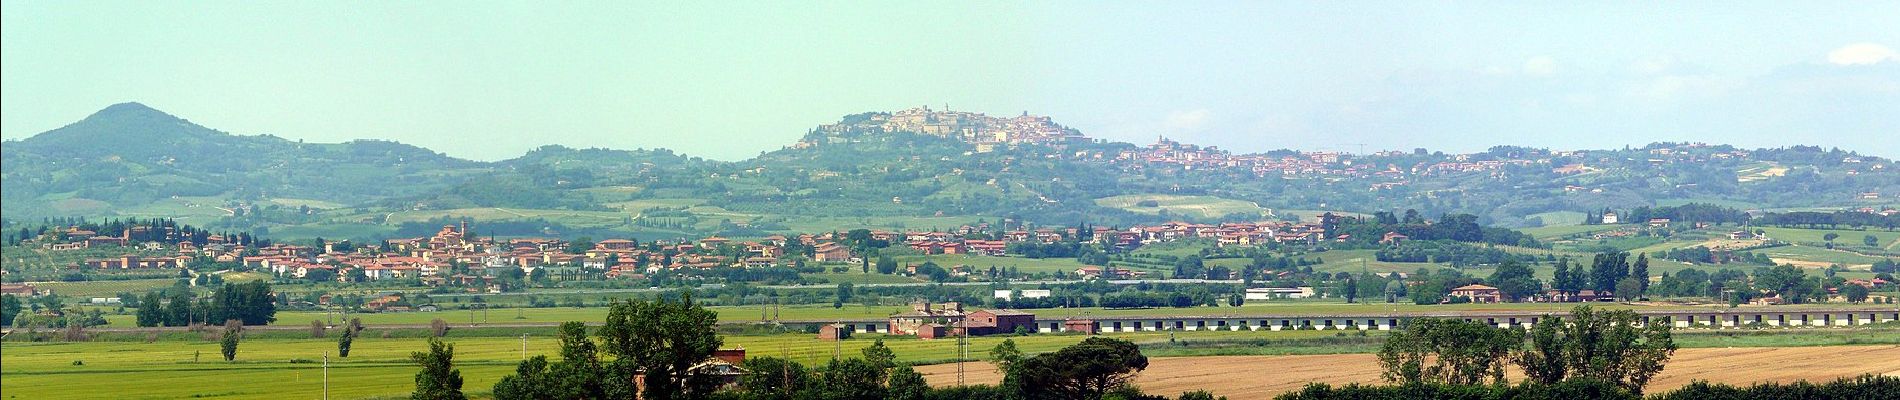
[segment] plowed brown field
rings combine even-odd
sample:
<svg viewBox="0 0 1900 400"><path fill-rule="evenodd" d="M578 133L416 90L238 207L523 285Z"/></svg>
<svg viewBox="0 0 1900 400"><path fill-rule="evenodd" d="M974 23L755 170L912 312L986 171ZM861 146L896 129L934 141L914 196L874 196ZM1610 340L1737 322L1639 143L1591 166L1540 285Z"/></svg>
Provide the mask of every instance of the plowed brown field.
<svg viewBox="0 0 1900 400"><path fill-rule="evenodd" d="M1172 396L1186 391L1202 389L1233 399L1263 399L1302 387L1309 382L1378 384L1382 383L1376 357L1370 354L1330 355L1165 357L1150 359L1150 367L1137 376L1136 384L1147 393ZM1679 350L1647 388L1650 393L1676 388L1697 380L1734 384L1745 384L1764 381L1789 382L1802 379L1819 381L1868 373L1900 376L1900 346L1882 345L1878 346L1847 346L1756 348L1699 348ZM918 367L932 385L943 386L956 384L956 364L940 364ZM996 384L1001 377L988 363L965 363L965 382L972 384ZM1514 371L1510 379L1522 379Z"/></svg>

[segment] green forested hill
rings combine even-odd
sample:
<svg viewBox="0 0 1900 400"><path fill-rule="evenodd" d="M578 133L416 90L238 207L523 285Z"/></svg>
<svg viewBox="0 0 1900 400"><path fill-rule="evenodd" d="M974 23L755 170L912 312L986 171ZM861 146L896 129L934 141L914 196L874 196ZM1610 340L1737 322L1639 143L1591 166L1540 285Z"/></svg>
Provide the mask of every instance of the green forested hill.
<svg viewBox="0 0 1900 400"><path fill-rule="evenodd" d="M1900 168L1885 159L1814 147L1745 150L1721 145L1661 143L1638 149L1567 151L1502 146L1480 153L1394 152L1319 160L1317 155L1284 150L1241 156L1213 150L1206 155L1301 163L1286 170L1207 164L1190 166L1142 159L1148 147L1109 142L980 146L944 137L901 132L811 133L798 145L739 161L708 160L664 150L577 149L550 145L498 163L465 160L386 140L314 145L270 136L233 136L134 103L116 104L73 124L4 145L2 174L5 219L16 221L59 216L182 217L211 228L371 238L412 233L444 219L476 218L503 234L587 233L671 236L718 233L732 235L853 228L946 228L979 220L1017 219L1056 225L1310 217L1323 210L1365 212L1415 209L1428 216L1471 212L1488 225L1513 227L1576 224L1580 214L1697 202L1741 209L1777 210L1882 208L1900 205Z"/></svg>

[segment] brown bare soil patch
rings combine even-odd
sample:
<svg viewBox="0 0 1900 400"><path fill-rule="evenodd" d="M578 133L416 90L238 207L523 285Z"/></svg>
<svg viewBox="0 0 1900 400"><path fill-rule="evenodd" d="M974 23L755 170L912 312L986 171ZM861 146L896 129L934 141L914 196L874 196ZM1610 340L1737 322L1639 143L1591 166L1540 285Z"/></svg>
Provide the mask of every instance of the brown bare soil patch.
<svg viewBox="0 0 1900 400"><path fill-rule="evenodd" d="M1355 383L1372 384L1382 383L1376 357L1370 354L1329 355L1165 357L1151 358L1150 367L1137 377L1136 382L1147 393L1171 396L1193 390L1206 390L1231 399L1263 399L1300 388L1310 382L1337 384ZM1868 346L1781 347L1775 348L1700 348L1679 350L1647 389L1650 393L1677 388L1696 380L1733 384L1763 382L1822 381L1863 374L1900 375L1900 345ZM964 382L968 384L996 384L1002 378L989 363L964 363ZM956 385L956 363L917 367L933 386ZM1517 380L1522 376L1513 371L1510 379Z"/></svg>

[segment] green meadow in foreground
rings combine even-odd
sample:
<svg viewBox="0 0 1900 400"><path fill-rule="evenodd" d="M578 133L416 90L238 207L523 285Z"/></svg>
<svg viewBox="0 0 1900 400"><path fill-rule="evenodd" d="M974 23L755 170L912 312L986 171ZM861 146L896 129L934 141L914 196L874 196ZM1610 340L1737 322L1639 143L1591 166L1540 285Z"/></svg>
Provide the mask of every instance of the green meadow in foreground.
<svg viewBox="0 0 1900 400"><path fill-rule="evenodd" d="M188 335L172 335L155 342L123 341L30 343L10 341L0 345L1 392L6 399L94 399L108 392L121 399L217 398L321 398L324 391L322 357L330 353L329 390L332 399L403 397L412 389L416 367L408 362L409 353L426 349L426 340L416 330L392 331L399 337L385 338L373 327L353 344L351 358L337 358L335 337L322 339L286 338L287 332L276 332L247 339L240 343L235 363L222 361L217 342ZM1362 353L1376 350L1385 333L1369 331L1366 336L1339 331L1219 332L1118 333L1111 336L1136 342L1151 356ZM903 363L948 363L957 358L956 341L864 335L842 342L817 341L807 334L723 335L726 348L745 348L749 356L781 356L809 364L819 363L837 354L852 356L881 337ZM456 363L466 380L465 390L481 397L525 355L554 355L559 347L552 335L541 329L522 337L509 330L485 329L452 329L446 340L456 345ZM1853 329L1772 329L1756 331L1682 331L1675 339L1686 347L1808 346L1900 343L1900 330L1890 326ZM970 338L967 358L986 359L988 350L1008 337L1027 353L1049 352L1078 342L1087 336L1066 334Z"/></svg>

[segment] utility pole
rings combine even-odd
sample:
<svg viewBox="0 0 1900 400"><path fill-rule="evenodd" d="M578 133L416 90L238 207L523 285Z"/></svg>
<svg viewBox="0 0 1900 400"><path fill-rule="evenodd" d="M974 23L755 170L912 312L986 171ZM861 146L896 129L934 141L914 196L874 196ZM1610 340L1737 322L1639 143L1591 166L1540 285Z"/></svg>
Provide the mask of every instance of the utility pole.
<svg viewBox="0 0 1900 400"><path fill-rule="evenodd" d="M325 400L329 400L328 369L328 352L325 350L323 358L323 397Z"/></svg>
<svg viewBox="0 0 1900 400"><path fill-rule="evenodd" d="M960 333L956 336L958 337L957 376L957 382L958 386L964 386L964 364L967 357L967 318L960 318L958 322Z"/></svg>
<svg viewBox="0 0 1900 400"><path fill-rule="evenodd" d="M521 360L525 360L526 340L528 335L524 333L521 337Z"/></svg>

